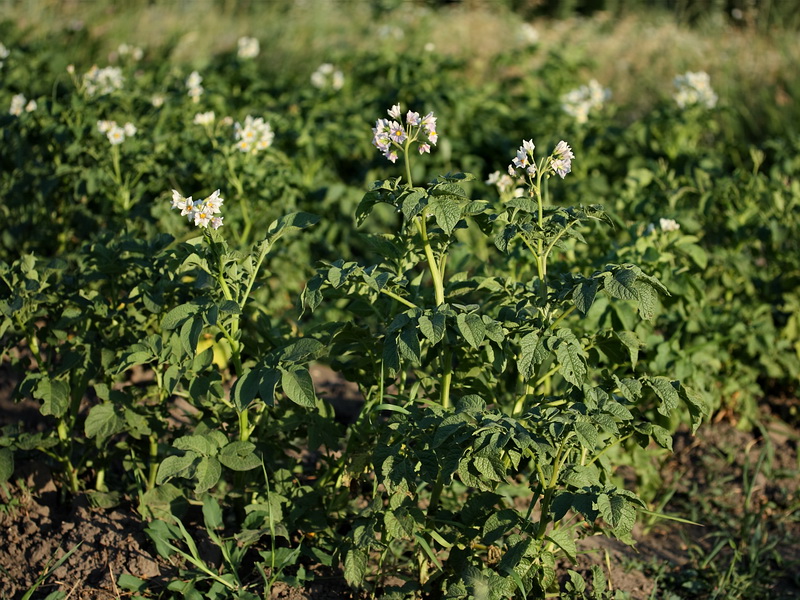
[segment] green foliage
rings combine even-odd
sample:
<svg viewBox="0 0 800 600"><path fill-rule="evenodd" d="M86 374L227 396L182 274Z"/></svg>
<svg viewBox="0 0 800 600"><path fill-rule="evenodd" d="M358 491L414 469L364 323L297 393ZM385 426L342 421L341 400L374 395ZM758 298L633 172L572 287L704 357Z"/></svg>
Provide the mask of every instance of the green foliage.
<svg viewBox="0 0 800 600"><path fill-rule="evenodd" d="M791 387L800 372L798 139L785 134L748 149L722 127L725 109L662 103L651 113L615 119L610 113L579 124L559 109L563 94L580 82L566 55L543 56L533 84L513 73L514 52L497 58L497 76L478 88L461 79L459 60L385 46L335 57L347 72L341 88L312 86L305 73L270 76L266 64L223 52L203 68L203 93L190 97L189 70L159 59L120 62L124 88L93 94L81 68L67 76L47 73L47 88L31 86L39 107L2 117L1 215L8 226L0 236L0 335L3 357L21 376L15 395L35 401L47 426L42 432L9 425L0 434L0 484L11 479L18 462L36 454L56 467L65 490L135 498L157 553L177 563L180 576L167 585L172 597L256 598L280 580L297 586L310 577L311 564L338 569L349 584L389 598L432 596L451 598L610 597L602 570L593 568L591 586L574 570L560 582L556 565L576 561L580 536L599 532L630 544L637 514L653 502L652 465L641 456L672 451L672 434L684 423L694 432L712 412L723 410L751 426L766 385ZM357 386L364 399L357 415L341 416L318 394L309 367L324 362ZM0 102L29 89L24 70L55 51L17 45L4 67L8 83ZM397 102L422 113L390 112L398 127L377 123L369 145L369 120ZM117 145L97 125L110 119L135 125ZM275 133L257 149L246 135L259 115ZM197 523L222 557L212 565L197 547ZM531 139L513 156L518 131L530 132L551 154L535 154ZM622 486L617 468L637 464L640 488ZM142 595L149 585L129 576L118 585ZM169 211L170 188L174 206L193 219L187 224Z"/></svg>

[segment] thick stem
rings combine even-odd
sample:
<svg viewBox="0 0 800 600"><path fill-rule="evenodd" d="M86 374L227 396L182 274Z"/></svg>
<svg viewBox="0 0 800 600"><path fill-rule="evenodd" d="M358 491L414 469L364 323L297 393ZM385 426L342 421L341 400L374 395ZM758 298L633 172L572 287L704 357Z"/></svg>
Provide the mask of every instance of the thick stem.
<svg viewBox="0 0 800 600"><path fill-rule="evenodd" d="M151 434L149 437L149 464L147 484L147 490L150 490L154 488L156 484L156 477L159 464L158 459L158 441L155 434Z"/></svg>
<svg viewBox="0 0 800 600"><path fill-rule="evenodd" d="M442 374L440 386L440 394L442 407L446 409L451 408L450 389L452 381L453 372L452 367L452 351L448 346L444 346L442 350L441 361L442 359ZM442 344L446 344L446 340L442 340Z"/></svg>

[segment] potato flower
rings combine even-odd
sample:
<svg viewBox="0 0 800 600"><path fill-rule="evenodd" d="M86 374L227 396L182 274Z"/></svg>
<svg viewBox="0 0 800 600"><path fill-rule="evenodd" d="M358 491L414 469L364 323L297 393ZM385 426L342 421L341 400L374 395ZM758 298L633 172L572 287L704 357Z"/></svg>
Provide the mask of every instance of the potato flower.
<svg viewBox="0 0 800 600"><path fill-rule="evenodd" d="M243 125L237 122L234 126L234 137L236 141L235 147L240 151L256 153L271 146L274 138L274 133L269 123L264 121L262 117L255 118L248 114Z"/></svg>
<svg viewBox="0 0 800 600"><path fill-rule="evenodd" d="M710 85L710 78L708 74L704 72L688 72L684 74L676 76L674 80L674 84L677 89L674 98L680 108L685 108L694 105L700 105L710 109L716 106L718 97Z"/></svg>
<svg viewBox="0 0 800 600"><path fill-rule="evenodd" d="M194 201L191 196L187 197L183 197L177 190L172 190L171 208L181 210L181 216L185 216L196 226L204 229L210 226L215 230L222 226L224 217L219 216L224 200L220 197L220 190L218 189L202 201Z"/></svg>
<svg viewBox="0 0 800 600"><path fill-rule="evenodd" d="M414 142L419 143L418 150L420 154L430 153L431 144L436 144L438 140L438 134L436 130L436 118L432 112L422 117L416 112L409 110L405 116L405 124L402 123L403 119L400 104L395 104L387 112L391 119L378 119L373 130L373 144L390 162L395 162L398 158L397 149L404 150Z"/></svg>
<svg viewBox="0 0 800 600"><path fill-rule="evenodd" d="M109 94L122 88L124 83L124 78L121 71L118 67L111 67L99 68L94 64L90 70L83 75L83 86L88 95L92 96Z"/></svg>
<svg viewBox="0 0 800 600"><path fill-rule="evenodd" d="M239 58L248 59L256 58L260 51L260 46L259 42L256 38L244 36L239 38L237 43L238 47L237 54Z"/></svg>

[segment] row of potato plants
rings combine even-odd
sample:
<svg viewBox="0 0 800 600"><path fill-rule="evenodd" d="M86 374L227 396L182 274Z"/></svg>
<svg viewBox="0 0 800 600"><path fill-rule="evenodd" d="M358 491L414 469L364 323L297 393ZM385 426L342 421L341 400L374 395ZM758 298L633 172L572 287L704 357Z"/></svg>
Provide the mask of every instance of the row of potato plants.
<svg viewBox="0 0 800 600"><path fill-rule="evenodd" d="M48 81L30 82L30 68L47 63L54 46L11 46L2 66L10 113L2 119L3 256L0 264L3 356L20 375L17 398L34 398L52 428L36 432L8 425L0 439L0 480L12 478L15 462L42 453L58 465L65 493L87 492L104 507L132 497L160 554L182 554L186 572L169 587L185 597L253 597L280 578L300 584L310 563L342 568L347 582L393 597L426 594L460 597L542 596L556 588L556 560L576 558L575 539L599 530L628 542L637 512L646 510L658 487L625 488L614 471L621 464L640 464L642 483L652 482L654 448L671 451L671 435L682 421L695 430L708 411L722 408L752 420L767 380L791 386L798 370L797 221L797 139L777 138L747 153L714 128L719 107L666 100L654 112L622 127L606 93L568 92L580 82L557 55L525 80L509 74L478 88L462 78L458 61L435 54L379 51L343 58L303 84L275 79L246 43L196 72L119 48L120 69L71 66ZM358 387L365 402L354 423L337 416L331 403L317 395L308 368L315 361L329 364ZM222 550L223 565L204 564L185 525L200 502L205 528ZM584 123L564 107L582 95L596 101ZM147 583L128 579L122 582L143 594ZM389 574L403 578L403 586L385 585Z"/></svg>

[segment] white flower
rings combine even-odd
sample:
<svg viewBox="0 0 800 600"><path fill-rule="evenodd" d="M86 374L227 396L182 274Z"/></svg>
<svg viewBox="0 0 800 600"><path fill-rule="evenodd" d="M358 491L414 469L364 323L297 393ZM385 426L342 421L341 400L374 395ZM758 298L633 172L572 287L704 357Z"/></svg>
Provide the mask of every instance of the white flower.
<svg viewBox="0 0 800 600"><path fill-rule="evenodd" d="M9 110L9 114L16 116L21 115L25 107L26 99L23 94L17 94L12 97L11 104Z"/></svg>
<svg viewBox="0 0 800 600"><path fill-rule="evenodd" d="M89 71L83 75L83 80L84 88L90 96L108 94L123 88L124 78L121 71L118 67L107 67L100 69L94 64Z"/></svg>
<svg viewBox="0 0 800 600"><path fill-rule="evenodd" d="M26 104L25 108L25 112L32 112L36 110L38 105L36 101L35 100L31 100Z"/></svg>
<svg viewBox="0 0 800 600"><path fill-rule="evenodd" d="M518 39L521 43L532 46L538 43L540 35L537 29L528 23L523 23L520 27L517 36Z"/></svg>
<svg viewBox="0 0 800 600"><path fill-rule="evenodd" d="M563 179L565 175L571 172L571 161L575 158L571 148L566 142L562 140L556 146L551 157L550 165L554 173L558 174Z"/></svg>
<svg viewBox="0 0 800 600"><path fill-rule="evenodd" d="M140 47L132 46L126 43L121 43L117 50L117 54L120 56L126 56L130 55L134 61L139 61L143 56L143 51Z"/></svg>
<svg viewBox="0 0 800 600"><path fill-rule="evenodd" d="M201 125L209 125L213 123L215 119L215 113L212 111L201 113L197 113L194 117L193 123Z"/></svg>
<svg viewBox="0 0 800 600"><path fill-rule="evenodd" d="M97 123L98 132L103 133L108 133L112 128L116 126L116 122L109 120L98 120Z"/></svg>
<svg viewBox="0 0 800 600"><path fill-rule="evenodd" d="M201 84L203 79L197 71L193 71L186 80L186 85L188 89L188 94L194 103L199 103L200 97L204 93L204 89Z"/></svg>
<svg viewBox="0 0 800 600"><path fill-rule="evenodd" d="M680 225L673 219L664 218L660 218L659 223L661 230L665 232L677 231L680 229Z"/></svg>
<svg viewBox="0 0 800 600"><path fill-rule="evenodd" d="M710 78L708 74L704 72L689 72L675 77L674 84L677 89L674 98L679 107L683 108L694 105L702 105L709 109L714 107L717 103L718 97L710 85Z"/></svg>
<svg viewBox="0 0 800 600"><path fill-rule="evenodd" d="M115 124L107 133L107 137L109 141L112 145L118 145L122 143L125 139L125 129L122 127L120 127Z"/></svg>
<svg viewBox="0 0 800 600"><path fill-rule="evenodd" d="M311 82L313 86L319 89L330 88L337 90L342 89L344 82L344 76L342 72L329 63L322 63L311 76Z"/></svg>
<svg viewBox="0 0 800 600"><path fill-rule="evenodd" d="M137 132L137 128L132 123L128 122L123 127L126 136L129 137L133 137Z"/></svg>
<svg viewBox="0 0 800 600"><path fill-rule="evenodd" d="M191 88L200 87L203 80L202 76L199 75L198 71L194 70L189 76L186 80L185 84L186 84L187 88Z"/></svg>
<svg viewBox="0 0 800 600"><path fill-rule="evenodd" d="M222 225L223 217L217 216L221 211L221 207L224 201L220 196L220 190L218 189L208 197L201 201L193 201L191 196L187 198L182 196L178 191L173 189L172 193L171 208L181 210L181 216L187 216L188 220L198 227L205 228L211 225L212 228L217 229Z"/></svg>
<svg viewBox="0 0 800 600"><path fill-rule="evenodd" d="M589 84L570 91L562 96L562 110L571 116L575 118L578 123L587 123L590 111L601 109L603 105L611 96L611 92L609 88L604 88L593 78Z"/></svg>
<svg viewBox="0 0 800 600"><path fill-rule="evenodd" d="M260 53L260 46L259 41L255 38L247 36L238 38L238 51L237 53L239 58L249 59L254 58Z"/></svg>
<svg viewBox="0 0 800 600"><path fill-rule="evenodd" d="M163 105L165 101L165 97L161 94L156 94L151 97L151 103L155 108L159 108Z"/></svg>
<svg viewBox="0 0 800 600"><path fill-rule="evenodd" d="M262 117L255 118L248 114L243 125L237 122L234 126L234 137L237 142L236 147L242 152L246 152L262 150L268 148L272 144L274 137L274 133L269 123L264 121Z"/></svg>

